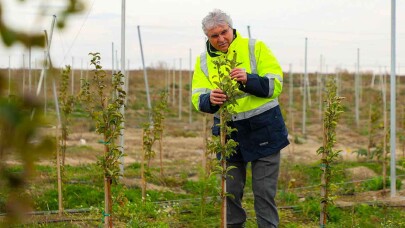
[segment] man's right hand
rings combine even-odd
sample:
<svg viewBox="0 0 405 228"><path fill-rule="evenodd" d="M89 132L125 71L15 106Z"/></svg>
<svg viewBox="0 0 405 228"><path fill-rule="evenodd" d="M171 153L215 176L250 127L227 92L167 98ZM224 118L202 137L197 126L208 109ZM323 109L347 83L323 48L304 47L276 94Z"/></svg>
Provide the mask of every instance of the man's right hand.
<svg viewBox="0 0 405 228"><path fill-rule="evenodd" d="M210 96L210 101L211 105L221 105L225 102L227 98L226 96L221 89L215 89L211 91Z"/></svg>

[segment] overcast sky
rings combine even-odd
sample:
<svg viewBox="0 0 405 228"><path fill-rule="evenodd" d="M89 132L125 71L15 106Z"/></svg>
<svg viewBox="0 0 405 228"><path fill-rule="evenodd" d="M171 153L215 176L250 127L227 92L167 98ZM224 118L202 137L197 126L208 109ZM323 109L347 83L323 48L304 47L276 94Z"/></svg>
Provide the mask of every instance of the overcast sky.
<svg viewBox="0 0 405 228"><path fill-rule="evenodd" d="M308 67L310 71L321 71L321 55L323 59L322 71L332 73L338 67L354 71L357 60L357 49L360 50L360 70L390 71L391 1L383 0L254 0L247 1L237 0L150 0L134 1L128 0L126 4L126 63L133 69L142 68L141 54L137 26L140 27L146 66L155 66L163 62L170 67L190 69L190 49L192 57L191 67L194 67L195 57L204 50L205 37L201 29L201 19L214 8L222 9L232 17L235 28L244 36L248 37L248 25L252 37L263 40L275 54L284 70L288 71L290 63L294 72L303 72L304 65L305 38L308 37ZM71 65L73 60L73 68L82 67L86 69L89 61L88 52L101 52L103 68L112 68L112 42L120 58L121 48L121 0L86 0L86 8L84 12L71 18L63 31L55 29L52 42L51 55L55 66ZM3 4L3 12L7 23L27 31L50 31L53 14L57 14L63 0L28 0L22 3L16 0L0 0ZM397 49L397 73L405 74L405 1L397 1L396 9ZM28 67L28 51L20 47L6 48L0 44L0 68L8 68L10 56L12 68L22 67L24 53L26 58L25 63ZM34 49L32 53L32 65L39 64L44 50ZM47 13L40 16L40 5L45 6Z"/></svg>

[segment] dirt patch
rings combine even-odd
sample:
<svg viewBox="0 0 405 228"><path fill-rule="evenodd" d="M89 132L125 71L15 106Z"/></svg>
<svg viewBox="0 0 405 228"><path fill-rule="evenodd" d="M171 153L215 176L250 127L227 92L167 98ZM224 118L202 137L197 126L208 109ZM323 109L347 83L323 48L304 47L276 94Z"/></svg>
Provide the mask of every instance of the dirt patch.
<svg viewBox="0 0 405 228"><path fill-rule="evenodd" d="M392 197L391 198L389 189L384 190L374 191L363 192L359 192L354 195L350 196L341 196L335 201L336 205L343 207L347 207L362 203L372 205L380 206L387 205L395 207L400 207L405 208L405 190L401 190L396 192L396 196Z"/></svg>
<svg viewBox="0 0 405 228"><path fill-rule="evenodd" d="M354 181L358 181L363 180L370 179L377 176L377 174L372 170L366 167L362 166L361 167L357 167L351 168L346 169L347 172L352 179Z"/></svg>
<svg viewBox="0 0 405 228"><path fill-rule="evenodd" d="M172 192L180 194L186 194L186 192L182 189L179 187L176 188L164 186L162 185L158 185L151 183L147 183L147 189L150 190L163 191ZM122 178L122 182L125 186L132 187L136 187L141 188L141 184L142 180L138 178Z"/></svg>

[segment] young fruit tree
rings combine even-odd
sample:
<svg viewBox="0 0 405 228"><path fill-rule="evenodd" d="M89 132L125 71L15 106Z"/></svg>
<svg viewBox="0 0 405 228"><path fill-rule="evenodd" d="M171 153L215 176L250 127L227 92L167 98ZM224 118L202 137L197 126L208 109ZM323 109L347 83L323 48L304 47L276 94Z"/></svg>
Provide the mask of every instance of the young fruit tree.
<svg viewBox="0 0 405 228"><path fill-rule="evenodd" d="M69 126L71 123L70 114L72 113L75 103L75 97L72 95L68 95L67 91L70 72L70 66L66 66L62 71L60 80L59 89L59 98L57 97L56 92L56 87L54 82L54 92L56 108L58 118L58 122L56 130L57 145L56 156L56 162L58 181L57 180L58 188L58 213L61 217L63 210L63 202L62 183L65 178L64 172L65 158L67 146L67 142L69 131ZM59 126L61 129L61 133L59 136ZM59 110L60 105L61 114Z"/></svg>
<svg viewBox="0 0 405 228"><path fill-rule="evenodd" d="M75 97L68 94L69 81L71 69L71 66L67 66L62 70L60 83L59 88L59 100L61 112L61 133L60 148L62 157L61 160L62 168L64 168L67 145L67 140L69 133L69 126L71 123L71 116L70 116L73 111L75 103Z"/></svg>
<svg viewBox="0 0 405 228"><path fill-rule="evenodd" d="M369 101L369 115L368 146L367 159L371 160L375 158L378 160L380 160L383 154L384 147L383 143L384 135L383 127L384 121L383 114L384 110L380 107L383 107L382 102L382 98L378 91L372 90L371 89L369 97L368 95Z"/></svg>
<svg viewBox="0 0 405 228"><path fill-rule="evenodd" d="M146 197L147 179L151 176L150 171L150 163L151 159L155 157L155 151L152 149L153 145L153 133L150 126L150 123L146 123L143 125L142 134L142 153L141 174L141 184L142 202L146 203Z"/></svg>
<svg viewBox="0 0 405 228"><path fill-rule="evenodd" d="M91 117L96 123L96 132L104 137L100 141L104 146L104 155L100 157L98 163L103 170L104 174L105 204L105 209L103 216L105 227L113 227L112 220L112 198L111 187L113 183L117 183L117 181L120 176L120 159L123 155L122 150L117 146L116 141L120 134L124 120L124 117L120 111L121 108L124 104L126 93L123 88L123 83L121 79L125 76L120 72L114 73L112 76L112 80L107 78L107 75L100 64L100 60L101 58L99 53L89 53L92 56L91 63L95 68L93 71L94 75L91 82L84 80L79 97ZM107 82L112 82L111 87L107 87ZM106 91L109 88L110 90Z"/></svg>
<svg viewBox="0 0 405 228"><path fill-rule="evenodd" d="M167 93L166 91L162 91L160 94L159 101L152 109L152 115L153 127L154 139L159 141L160 169L160 174L163 179L164 172L163 169L163 139L164 121L166 114L168 110Z"/></svg>
<svg viewBox="0 0 405 228"><path fill-rule="evenodd" d="M221 203L221 227L226 227L226 220L227 222L226 213L227 210L226 205L226 197L228 196L226 188L226 180L228 177L228 171L235 167L231 166L227 166L226 159L235 153L235 149L238 143L231 138L231 133L237 130L227 125L227 123L231 120L232 114L235 113L233 109L237 104L236 97L242 93L238 88L239 84L230 77L230 71L241 64L236 61L237 57L237 53L235 51L232 58L228 58L229 54L223 58L216 59L213 62L217 71L217 75L214 75L213 78L217 77L218 81L214 82L217 87L222 90L227 97L227 99L219 110L220 123L219 124L220 132L219 136L213 136L213 139L209 142L208 149L211 153L219 153L219 164L215 166L215 170L211 174L219 174L221 178L221 189L220 193Z"/></svg>
<svg viewBox="0 0 405 228"><path fill-rule="evenodd" d="M327 207L333 200L329 191L331 186L330 179L331 181L332 173L331 164L336 161L339 154L341 150L335 150L334 146L336 142L336 131L337 123L341 114L343 113L343 108L341 104L342 97L338 97L336 94L336 84L332 79L327 82L327 96L325 100L326 106L324 111L323 122L323 145L316 152L322 156L320 168L322 172L321 177L321 191L320 214L320 227L325 227L327 220Z"/></svg>
<svg viewBox="0 0 405 228"><path fill-rule="evenodd" d="M146 193L147 181L152 175L150 170L150 166L151 160L155 157L156 153L153 149L153 146L156 141L159 141L160 161L160 173L163 178L163 166L162 162L163 152L163 147L162 143L163 137L164 123L165 116L168 110L167 105L167 92L164 91L160 93L159 102L153 106L151 116L152 114L152 123L144 123L142 133L142 152L141 177L141 181L142 199L144 203L146 199Z"/></svg>

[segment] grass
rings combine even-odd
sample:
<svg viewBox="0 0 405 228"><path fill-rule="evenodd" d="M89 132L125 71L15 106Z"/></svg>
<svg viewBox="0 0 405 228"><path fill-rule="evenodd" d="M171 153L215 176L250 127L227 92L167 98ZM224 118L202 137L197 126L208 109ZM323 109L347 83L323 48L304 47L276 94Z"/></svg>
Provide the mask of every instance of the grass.
<svg viewBox="0 0 405 228"><path fill-rule="evenodd" d="M162 180L152 180L153 183L162 185L166 183L166 188L177 188L183 191L157 190L147 190L147 203L141 203L141 190L136 186L128 186L118 185L113 187L115 218L131 227L217 227L219 219L218 179L214 175L207 179L202 179L202 174L196 174L200 177L192 181L186 178L190 175L190 171L173 172ZM295 205L289 209L280 209L281 227L316 227L319 215L319 201L317 197L319 188L319 167L316 163L310 165L298 164L289 167L289 176L297 180L293 188L288 188L288 183L280 178L280 189L275 199L280 207ZM103 191L102 174L99 167L95 164L74 166L65 166L65 175L66 181L63 186L64 198L64 208L92 208L89 215L82 214L82 218L102 217L102 212L104 196ZM380 227L400 227L404 225L403 218L405 212L397 209L382 205L375 206L363 204L355 204L350 207L341 208L331 205L329 208L328 227L373 227L376 223ZM54 166L40 165L36 167L40 178L32 183L26 193L30 195L33 200L34 210L42 211L57 210L58 206L55 175L56 171ZM380 163L342 162L335 165L334 183L343 183L351 180L343 170L354 167L366 167L377 172L381 170ZM245 192L244 204L249 216L245 227L256 227L251 186L251 173L248 165L248 175ZM382 189L377 176L374 180L364 182L360 185L337 185L336 194L342 194L347 191L357 192ZM125 169L127 178L139 178L140 163L133 163ZM16 165L9 168L10 172L21 173L22 167ZM4 209L4 194L0 194L0 208ZM61 223L56 226L41 225L41 227L63 227ZM298 189L306 186L316 186L312 189ZM64 224L75 227L75 222ZM203 205L201 199L205 196L206 201ZM86 223L97 223L90 220ZM157 168L154 173L160 173ZM280 173L281 178L286 173Z"/></svg>
<svg viewBox="0 0 405 228"><path fill-rule="evenodd" d="M159 178L151 181L156 184L166 183L167 187L181 189L183 191L157 190L147 190L147 203L141 204L141 190L136 186L127 186L119 185L113 187L115 205L119 205L114 210L119 221L126 223L133 227L167 227L192 225L192 227L216 227L219 220L218 214L220 202L217 197L217 179L214 175L205 180L201 178L202 174L197 174L200 178L188 180L191 171L181 171L165 177L163 182ZM289 167L289 176L297 180L293 188L288 188L288 183L280 179L280 188L276 200L280 207L295 205L292 209L280 209L281 227L316 227L319 214L319 201L317 197L319 180L319 167L316 163L310 165L298 164ZM84 218L101 217L104 197L103 191L102 174L99 167L95 164L74 166L65 166L65 175L66 181L63 186L64 198L64 208L93 208L89 216L83 215ZM405 212L388 206L374 206L359 204L351 207L341 208L333 206L329 207L328 227L368 227L375 223L382 227L400 227L404 225L400 216L405 216ZM57 210L58 206L55 175L56 171L54 166L38 165L36 169L40 178L31 184L27 193L32 197L35 210L42 211ZM343 170L354 167L366 167L378 172L382 169L380 163L342 162L335 165L334 183L343 183L351 180ZM251 173L248 165L248 175L245 192L244 204L249 216L246 227L256 227L255 223L251 185ZM339 185L336 194L341 194L349 189L355 192L382 189L378 176L370 181L366 181L359 185ZM127 178L138 178L140 167L140 163L133 163L125 169ZM22 166L14 165L8 170L17 173L22 171ZM4 194L0 194L0 208L4 208ZM307 186L316 186L312 189L294 189ZM203 196L207 197L203 209L201 200ZM157 168L154 173L160 173ZM281 172L281 176L286 174ZM75 223L65 223L73 225Z"/></svg>

